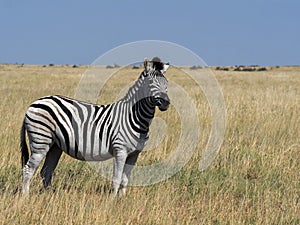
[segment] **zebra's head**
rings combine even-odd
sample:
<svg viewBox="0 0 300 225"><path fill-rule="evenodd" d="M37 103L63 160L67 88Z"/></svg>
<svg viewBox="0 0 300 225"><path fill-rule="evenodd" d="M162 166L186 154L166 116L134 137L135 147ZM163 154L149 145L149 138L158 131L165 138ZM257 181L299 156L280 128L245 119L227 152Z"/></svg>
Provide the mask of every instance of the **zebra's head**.
<svg viewBox="0 0 300 225"><path fill-rule="evenodd" d="M144 70L141 76L145 79L145 84L144 91L145 91L144 95L150 97L150 101L162 111L164 111L168 109L170 102L170 100L167 93L167 88L168 82L165 76L164 75L169 67L169 63L164 63L157 57L155 57L150 61L146 59L144 61Z"/></svg>

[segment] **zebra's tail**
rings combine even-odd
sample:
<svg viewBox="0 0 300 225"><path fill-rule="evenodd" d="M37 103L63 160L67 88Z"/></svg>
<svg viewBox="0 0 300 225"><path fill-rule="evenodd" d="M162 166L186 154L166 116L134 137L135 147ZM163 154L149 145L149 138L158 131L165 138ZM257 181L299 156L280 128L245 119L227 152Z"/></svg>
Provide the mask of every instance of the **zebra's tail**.
<svg viewBox="0 0 300 225"><path fill-rule="evenodd" d="M24 120L22 125L20 139L20 148L21 154L22 168L24 167L27 162L29 158L29 154L27 145L26 140L26 135L25 120Z"/></svg>

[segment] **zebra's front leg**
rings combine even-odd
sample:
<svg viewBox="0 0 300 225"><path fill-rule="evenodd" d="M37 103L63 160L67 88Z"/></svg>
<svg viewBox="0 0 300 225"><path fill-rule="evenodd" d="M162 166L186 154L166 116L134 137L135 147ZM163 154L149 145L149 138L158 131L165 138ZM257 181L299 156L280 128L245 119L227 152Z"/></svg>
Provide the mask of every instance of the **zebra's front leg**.
<svg viewBox="0 0 300 225"><path fill-rule="evenodd" d="M131 172L133 168L136 163L139 153L140 152L135 152L127 157L124 167L122 178L122 180L120 188L120 193L121 195L125 195L126 191L126 188L128 184Z"/></svg>
<svg viewBox="0 0 300 225"><path fill-rule="evenodd" d="M121 184L123 171L127 156L127 151L124 149L116 149L114 152L114 162L113 181L113 193L115 197L117 195Z"/></svg>

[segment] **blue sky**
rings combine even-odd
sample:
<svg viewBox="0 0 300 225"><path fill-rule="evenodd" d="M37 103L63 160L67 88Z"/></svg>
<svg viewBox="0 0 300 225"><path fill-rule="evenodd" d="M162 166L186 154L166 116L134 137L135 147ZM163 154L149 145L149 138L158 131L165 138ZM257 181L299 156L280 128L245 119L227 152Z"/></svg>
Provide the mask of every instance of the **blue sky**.
<svg viewBox="0 0 300 225"><path fill-rule="evenodd" d="M209 65L249 65L253 64L264 65L300 65L300 0L234 0L178 1L148 0L106 1L94 0L90 1L42 0L0 0L0 63L53 64L90 64L99 56L111 49L129 42L144 40L160 40L173 42L188 48L197 54Z"/></svg>

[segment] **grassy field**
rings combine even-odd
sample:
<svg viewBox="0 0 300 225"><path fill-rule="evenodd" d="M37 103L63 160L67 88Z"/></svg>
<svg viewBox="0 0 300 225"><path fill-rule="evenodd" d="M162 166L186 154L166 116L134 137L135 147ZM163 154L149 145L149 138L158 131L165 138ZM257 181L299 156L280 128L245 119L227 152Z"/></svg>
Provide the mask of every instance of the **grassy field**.
<svg viewBox="0 0 300 225"><path fill-rule="evenodd" d="M21 178L21 168L19 146L19 134L24 114L30 103L40 97L52 94L59 94L73 97L82 74L88 67L46 66L48 67L37 66L0 65L0 141L1 145L0 170L0 224L300 224L300 67L290 67L270 68L266 71L256 72L214 71L223 92L227 111L226 132L224 142L217 157L211 166L204 172L198 172L199 160L207 142L210 130L210 111L203 93L194 92L194 81L181 77L176 68L168 72L171 79L180 83L193 98L196 105L201 126L200 140L196 151L187 165L174 176L160 183L149 186L129 187L126 197L112 199L110 181L101 177L87 164L63 155L54 175L52 189L44 191L39 174L32 180L30 197L26 198L20 196ZM172 106L169 111L157 114L171 123L168 129L169 137L155 150L143 153L139 159L138 165L145 165L166 158L177 143L179 132L177 122L179 118ZM122 69L122 80L116 75L108 82L98 101L102 103L111 102L122 88L122 84L128 84L138 77L140 70ZM155 138L155 134L151 134L150 138Z"/></svg>

